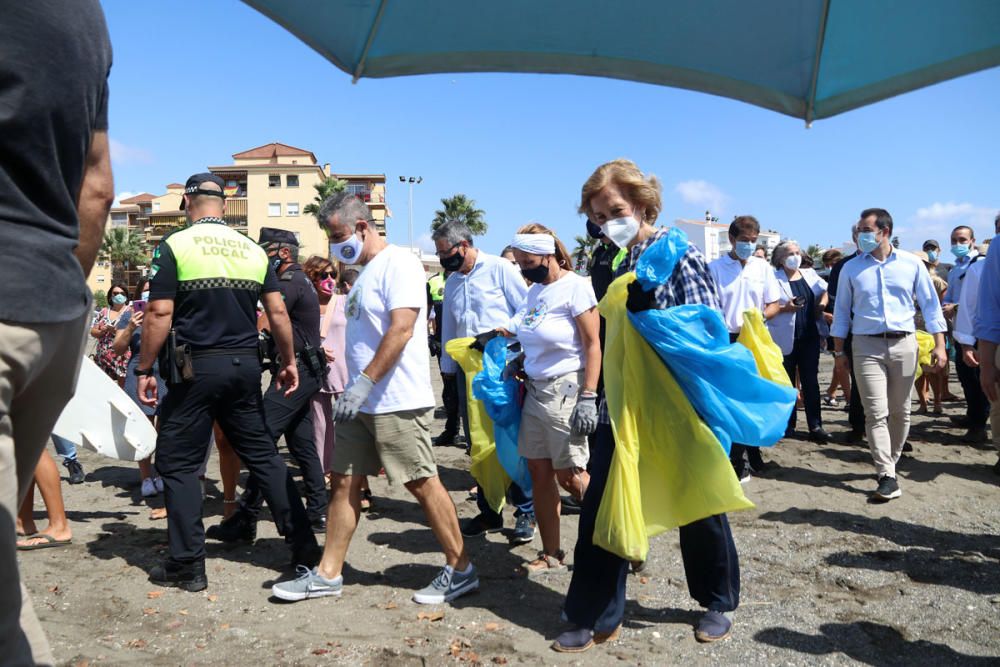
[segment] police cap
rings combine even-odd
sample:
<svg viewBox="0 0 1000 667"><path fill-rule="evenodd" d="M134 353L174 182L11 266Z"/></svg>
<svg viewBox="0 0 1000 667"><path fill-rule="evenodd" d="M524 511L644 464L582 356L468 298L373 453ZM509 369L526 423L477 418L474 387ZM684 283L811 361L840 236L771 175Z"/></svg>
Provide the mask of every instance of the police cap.
<svg viewBox="0 0 1000 667"><path fill-rule="evenodd" d="M265 246L273 244L288 245L298 247L299 243L294 233L290 231L282 229L265 227L260 229L260 235L258 241L258 245Z"/></svg>
<svg viewBox="0 0 1000 667"><path fill-rule="evenodd" d="M191 195L203 195L216 196L225 199L224 191L225 183L223 179L213 173L207 172L193 175L188 179L185 185L184 194ZM214 183L219 186L219 190L209 189L205 189L200 186L208 182ZM185 210L185 201L183 196L179 205L181 210Z"/></svg>

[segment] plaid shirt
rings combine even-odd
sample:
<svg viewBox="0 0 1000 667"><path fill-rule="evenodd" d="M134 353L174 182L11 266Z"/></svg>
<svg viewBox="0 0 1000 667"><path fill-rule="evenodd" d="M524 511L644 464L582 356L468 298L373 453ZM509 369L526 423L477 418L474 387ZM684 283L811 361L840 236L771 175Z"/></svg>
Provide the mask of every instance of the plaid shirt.
<svg viewBox="0 0 1000 667"><path fill-rule="evenodd" d="M668 282L655 288L655 299L658 310L684 304L702 304L721 312L722 308L717 287L703 256L696 246L689 243L687 251L678 261ZM615 274L616 278L633 270L639 258L645 250L667 233L668 229L658 229L651 237L633 247L619 266ZM602 395L600 402L599 423L610 424L606 401Z"/></svg>

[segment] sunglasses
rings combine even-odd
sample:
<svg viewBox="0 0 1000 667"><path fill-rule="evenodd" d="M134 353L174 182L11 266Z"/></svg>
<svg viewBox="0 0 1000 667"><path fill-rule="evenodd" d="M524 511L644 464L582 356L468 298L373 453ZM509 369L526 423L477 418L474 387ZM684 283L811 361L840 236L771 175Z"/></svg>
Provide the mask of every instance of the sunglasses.
<svg viewBox="0 0 1000 667"><path fill-rule="evenodd" d="M317 274L318 279L336 278L337 274L333 271L324 271Z"/></svg>

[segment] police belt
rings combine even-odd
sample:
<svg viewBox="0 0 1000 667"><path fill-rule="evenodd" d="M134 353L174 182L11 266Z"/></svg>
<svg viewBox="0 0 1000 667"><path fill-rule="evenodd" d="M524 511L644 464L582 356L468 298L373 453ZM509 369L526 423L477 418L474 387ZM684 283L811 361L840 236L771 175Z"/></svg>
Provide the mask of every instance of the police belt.
<svg viewBox="0 0 1000 667"><path fill-rule="evenodd" d="M245 348L213 348L191 349L191 357L226 356L249 356L258 357L258 349L255 347L247 347Z"/></svg>

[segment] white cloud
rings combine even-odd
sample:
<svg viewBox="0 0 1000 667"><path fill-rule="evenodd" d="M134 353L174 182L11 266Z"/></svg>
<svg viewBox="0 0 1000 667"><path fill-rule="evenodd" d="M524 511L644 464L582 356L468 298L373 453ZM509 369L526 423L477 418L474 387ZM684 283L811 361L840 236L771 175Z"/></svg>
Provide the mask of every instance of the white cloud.
<svg viewBox="0 0 1000 667"><path fill-rule="evenodd" d="M676 184L674 190L685 203L702 206L711 211L714 215L718 215L724 210L729 197L717 186L704 180L687 180Z"/></svg>
<svg viewBox="0 0 1000 667"><path fill-rule="evenodd" d="M949 202L944 203L936 202L929 206L918 209L915 216L917 220L927 223L953 223L957 224L966 223L970 225L992 223L993 219L996 214L996 209L979 206L966 202L961 203Z"/></svg>
<svg viewBox="0 0 1000 667"><path fill-rule="evenodd" d="M415 240L416 247L426 254L434 254L436 251L436 247L433 241L430 233L425 233Z"/></svg>
<svg viewBox="0 0 1000 667"><path fill-rule="evenodd" d="M129 146L112 138L109 141L112 161L119 164L148 164L153 162L153 158L151 153L145 149Z"/></svg>
<svg viewBox="0 0 1000 667"><path fill-rule="evenodd" d="M925 207L918 208L914 216L904 225L896 225L895 234L901 238L903 248L919 248L925 240L934 239L944 246L948 246L950 233L953 228L959 225L969 225L977 234L977 238L985 238L992 236L994 216L998 213L996 209L977 205L967 202L935 202Z"/></svg>
<svg viewBox="0 0 1000 667"><path fill-rule="evenodd" d="M121 205L121 200L129 198L141 193L126 191L122 191L116 195L116 196L112 206L117 207Z"/></svg>

